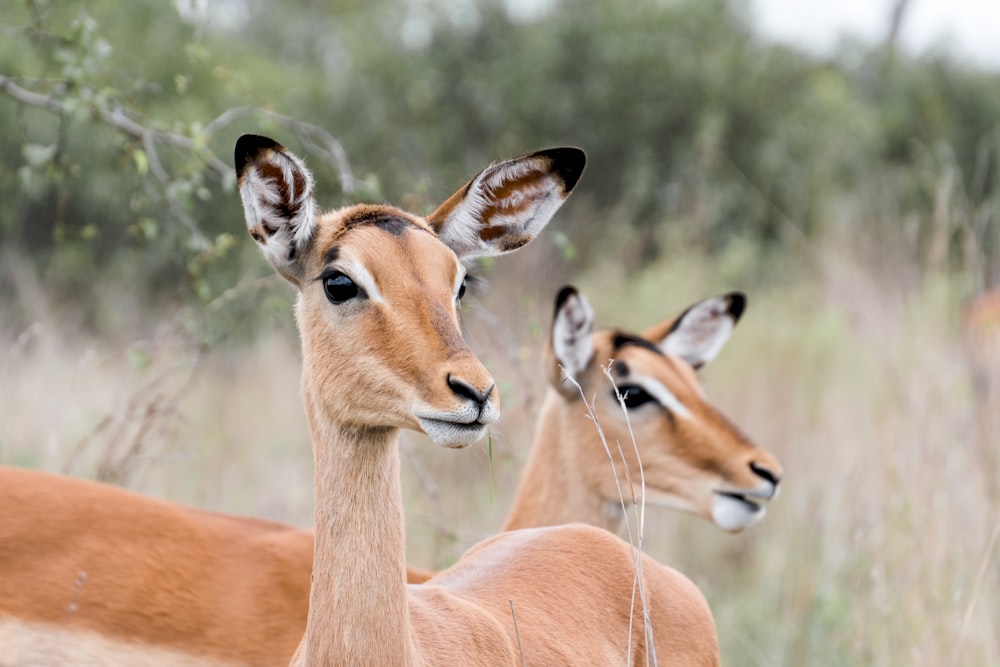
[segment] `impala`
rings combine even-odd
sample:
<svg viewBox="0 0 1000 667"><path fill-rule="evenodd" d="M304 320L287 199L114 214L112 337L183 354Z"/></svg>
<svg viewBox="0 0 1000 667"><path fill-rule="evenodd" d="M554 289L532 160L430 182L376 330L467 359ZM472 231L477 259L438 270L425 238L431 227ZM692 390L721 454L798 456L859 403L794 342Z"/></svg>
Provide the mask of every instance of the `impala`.
<svg viewBox="0 0 1000 667"><path fill-rule="evenodd" d="M45 473L0 466L0 507L32 507L32 513L9 512L0 523L0 654L22 657L21 664L84 663L83 655L103 664L132 664L140 654L145 664L169 664L205 655L223 663L245 665L286 665L306 625L314 534L275 523L202 511L136 494L113 486ZM760 519L769 488L757 470L768 470L777 482L781 468L767 453L753 447L706 403L693 372L717 355L743 312L746 298L735 293L702 301L639 337L616 329L591 333L593 315L583 296L569 287L560 292L545 358L552 385L542 410L532 451L504 528L509 530L577 521L618 530L623 510L606 453L580 399L587 395L609 441L630 444L623 413L600 366L614 357L623 362L631 380L615 374L635 433L650 502L659 501L713 518L716 503L736 502L725 528L732 530ZM664 403L664 391L689 403L708 423L678 423ZM716 484L684 484L694 477L708 475L704 461L715 461ZM627 445L621 450L631 471L638 470L634 451ZM431 574L409 568L410 583L425 581ZM618 464L619 484L627 490L624 466ZM724 493L744 495L743 503ZM638 383L655 382L649 391Z"/></svg>
<svg viewBox="0 0 1000 667"><path fill-rule="evenodd" d="M57 654L78 665L85 654L102 655L106 664L130 663L139 651L147 664L165 664L195 655L208 655L239 665L287 664L306 624L314 534L274 523L202 511L136 494L113 486L45 473L0 466L0 507L32 507L32 513L9 512L0 523L0 654L34 656L31 665ZM693 371L714 359L745 310L746 298L736 292L702 301L640 336L614 329L591 333L593 314L582 295L567 287L559 293L545 361L551 383L522 480L503 528L507 530L579 521L618 531L623 512L607 455L581 401L587 395L609 442L623 442L621 452L630 471L638 470L621 408L600 365L614 358L625 363L615 371L634 432L645 475L648 500L728 520L723 527L734 530L758 520L764 513L761 504L773 491L758 471L768 471L778 481L781 468L769 454L752 446L705 401ZM707 422L679 423L664 404L664 391L689 404ZM628 503L632 498L621 462L615 468ZM408 568L408 582L424 582L431 574ZM718 474L714 483L691 484L691 479ZM730 512L717 512L717 506L733 505Z"/></svg>
<svg viewBox="0 0 1000 667"><path fill-rule="evenodd" d="M313 544L312 533L261 521L206 512L148 498L114 487L45 473L0 467L0 504L6 507L33 507L31 515L13 513L0 524L0 654L25 658L11 664L39 664L43 657L56 664L135 664L140 654L142 664L190 664L195 655L205 664L286 664L305 627ZM546 403L529 466L507 523L508 529L576 520L614 528L622 513L609 502L578 499L600 492L601 483L591 490L586 480L609 476L611 469L592 424L584 419L576 391L553 391ZM688 309L672 329L673 339L711 323L723 339L740 316L742 301L733 294L730 307L705 310L712 300ZM682 468L694 466L698 449L712 446L712 442L684 442L685 433L663 428L653 440L638 439L643 462L654 458L648 447L674 452ZM593 405L609 434L621 416L617 403L598 401ZM577 300L560 295L554 331L560 329ZM652 355L649 375L668 373L665 382L672 387L665 355ZM586 423L587 427L560 434L553 421ZM562 386L556 360L549 345L549 362L556 388ZM568 494L544 494L554 474ZM646 477L650 487L667 486L673 471L664 468L665 481ZM576 338L581 346L601 340L603 333ZM407 578L415 583L430 576L411 569ZM545 461L577 469L554 469L543 475ZM745 456L744 447L728 445L733 456ZM576 379L589 389L589 381L578 369ZM592 316L580 296L588 324ZM604 351L590 355L592 361L603 358Z"/></svg>
<svg viewBox="0 0 1000 667"><path fill-rule="evenodd" d="M739 531L763 517L763 503L775 496L783 469L771 454L757 447L706 400L695 371L714 359L729 337L747 303L744 294L732 293L698 302L679 315L636 335L617 330L593 331L593 313L584 296L568 286L557 295L554 320L547 347L546 364L550 385L539 419L535 440L504 530L581 521L617 532L627 503L641 494L639 469L641 464L647 502L696 513L728 531ZM592 399L591 408L617 464L613 475L606 448L582 401Z"/></svg>
<svg viewBox="0 0 1000 667"><path fill-rule="evenodd" d="M654 655L668 664L718 664L718 648L714 622L703 596L686 577L650 559L607 531L580 524L504 532L473 547L452 567L422 586L407 586L398 440L403 428L425 432L438 446L462 447L481 438L499 415L493 378L470 351L459 332L459 304L466 276L461 260L509 252L526 244L546 225L578 179L584 163L582 152L571 148L544 151L488 167L425 219L389 206L356 206L317 215L312 202L312 178L300 160L270 139L245 135L236 144L236 171L248 229L276 271L299 290L295 314L303 349L302 395L313 446L315 470L315 548L308 620L293 665L575 665L640 664Z"/></svg>

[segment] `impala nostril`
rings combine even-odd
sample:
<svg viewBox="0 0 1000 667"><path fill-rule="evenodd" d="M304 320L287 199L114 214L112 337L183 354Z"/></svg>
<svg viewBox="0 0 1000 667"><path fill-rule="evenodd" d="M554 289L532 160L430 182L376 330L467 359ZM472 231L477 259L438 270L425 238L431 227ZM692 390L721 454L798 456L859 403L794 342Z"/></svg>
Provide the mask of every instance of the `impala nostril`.
<svg viewBox="0 0 1000 667"><path fill-rule="evenodd" d="M780 477L767 468L755 462L751 462L749 465L750 469L758 476L771 483L776 486L779 485Z"/></svg>
<svg viewBox="0 0 1000 667"><path fill-rule="evenodd" d="M494 387L492 384L485 392L479 392L476 388L465 382L452 376L449 374L447 378L447 384L456 395L469 399L480 405L486 403Z"/></svg>

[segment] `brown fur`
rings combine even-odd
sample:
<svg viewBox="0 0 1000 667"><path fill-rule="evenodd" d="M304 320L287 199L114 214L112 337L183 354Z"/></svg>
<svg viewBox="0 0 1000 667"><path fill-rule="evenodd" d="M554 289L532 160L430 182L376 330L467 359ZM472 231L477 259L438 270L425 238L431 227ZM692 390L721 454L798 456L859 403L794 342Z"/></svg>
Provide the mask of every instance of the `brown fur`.
<svg viewBox="0 0 1000 667"><path fill-rule="evenodd" d="M0 615L71 631L86 630L130 645L160 648L240 664L285 665L305 628L314 534L267 522L209 513L151 499L115 487L49 474L0 466L0 507L30 506L37 511L28 516L12 511L0 525ZM607 459L591 423L584 418L580 403L551 389L541 416L531 455L505 526L506 530L579 521L617 531L621 516L606 512L603 494L611 480ZM664 382L680 394L677 383L698 382L689 375L681 375L665 357L608 351L613 331L597 333L599 352L594 358L629 358L633 366L644 363L661 368ZM678 434L666 429L659 436L639 441L650 487L664 487L675 472L664 468L665 480L652 469L656 455L645 450L657 447L669 451ZM617 406L601 401L596 404L603 427L611 429L620 417ZM63 648L85 642L85 636L71 633L50 638ZM406 570L408 583L427 582L435 573L411 567ZM582 382L604 387L607 381L597 370ZM267 594L239 595L231 580ZM191 557L199 549L221 556L213 562ZM173 563L174 580L159 575L164 563ZM91 573L77 593L76 581L83 570ZM133 580L142 580L147 587L145 595L134 590ZM194 617L210 622L193 629L188 622ZM61 559L55 567L48 567L50 551ZM159 527L154 531L134 531L131 525ZM227 607L238 597L244 600L241 610ZM739 443L731 443L736 456L747 454ZM651 374L656 372L641 366L630 370ZM99 606L85 603L95 597L103 601ZM135 558L138 550L156 556ZM34 582L31 588L22 584L29 576ZM65 610L75 602L73 614Z"/></svg>
<svg viewBox="0 0 1000 667"><path fill-rule="evenodd" d="M286 664L305 627L313 547L313 533L266 522L214 514L149 499L116 487L0 466L0 507L32 506L38 510L29 517L13 512L0 525L0 613L48 627L60 626L68 630L91 630L102 636L140 646L154 646L242 664ZM564 395L552 387L542 411L532 451L504 528L509 530L579 521L617 531L622 515L607 512L607 502L615 499L609 463L592 424L584 418L578 394ZM639 355L640 344L612 348L618 330L597 332L595 360L615 358L630 371L656 376L677 394L703 403L697 379L681 361L652 353ZM661 422L637 437L650 488L673 488L672 477L690 475L696 463L671 460L694 452L676 446L683 434ZM596 390L611 391L596 362L582 381L587 396L599 396L595 406L602 424L613 437L623 437L620 410ZM736 462L730 467L742 472L745 457L766 454L746 445L724 422L720 433L724 446L703 456L733 456ZM246 599L240 615L224 607L234 596L219 597L218 589L232 590L229 578L268 594ZM30 588L21 583L47 563L47 548L74 565L45 569ZM162 562L191 565L178 581L152 575ZM209 553L224 554L225 566L211 570L203 559L188 559L195 545ZM75 584L80 570L92 571L79 593L83 600L101 597L104 605L79 604ZM408 566L407 582L423 583L435 574ZM211 622L189 639L192 628L183 624L192 617L208 618ZM49 640L64 647L84 640L70 633ZM150 587L144 596L132 592L131 580L140 578ZM133 525L160 526L163 530L135 533ZM156 554L157 559L134 557L138 549ZM669 330L672 319L646 333ZM170 591L185 590L184 605ZM243 638L269 636L267 644ZM64 610L75 601L78 606L71 616ZM554 369L551 347L545 362ZM215 528L221 522L231 529L220 531ZM90 528L100 520L100 530Z"/></svg>
<svg viewBox="0 0 1000 667"><path fill-rule="evenodd" d="M313 534L270 523L209 513L143 497L117 488L53 475L0 467L0 507L33 507L30 516L10 511L0 523L0 651L4 664L134 665L138 654L147 665L283 665L303 633L313 548ZM631 556L608 534L576 526L565 530L522 533L510 540L495 538L478 546L454 568L438 576L425 593L409 594L406 615L413 617L409 642L431 664L451 664L472 647L483 664L519 664L522 651L532 664L611 664L624 661L623 595L631 592ZM388 249L387 266L403 266L414 282L398 281L388 274L378 282L388 290L410 290L419 282L421 293L402 301L409 308L434 300L438 323L418 354L402 343L388 379L354 369L342 376L360 395L365 398L395 382L441 384L441 374L422 372L426 357L445 357L475 372L477 364L463 345L449 294L454 278L448 264L433 260L442 247L416 228L404 232L402 254L394 254L392 235L374 226L352 224L350 239L333 222L325 217L307 255L303 284L309 287L318 269L341 253L329 253L334 244ZM683 576L644 557L657 648L663 664L713 664L718 659L713 625L703 597ZM338 582L339 554L358 554L362 571L370 574L374 550L356 552L326 531L321 571L335 574L327 583L348 590L347 605L369 590L347 575ZM358 521L352 512L367 513L395 498L374 488L367 473L347 503L326 503L332 514L345 509L345 521ZM419 313L400 312L380 319L379 330L405 337L423 322ZM384 557L402 568L402 520L389 523L388 539L378 540ZM614 634L614 641L568 647L549 640L576 626L589 628L579 636ZM352 221L379 215L403 216L418 227L429 230L423 219L387 207L357 207L347 210ZM540 601L531 584L522 590L510 582L540 582L545 576L543 566L569 574ZM646 648L637 611L632 655L639 664ZM391 453L388 466L375 466L389 486L397 484ZM299 307L301 327L323 328L322 320L302 315L306 299ZM410 568L405 574L410 582L426 580L430 573ZM335 363L336 356L312 357L312 366ZM326 412L325 401L310 401L310 414ZM376 605L374 624L393 606ZM598 562L597 574L573 574ZM364 255L364 262L380 263L380 253ZM422 291L428 283L437 284L429 300ZM456 616L450 625L440 626L440 615ZM325 428L313 429L320 440L332 435ZM312 304L315 311L329 306L320 299ZM370 437L388 432L380 428L365 432ZM511 632L516 618L521 642ZM356 413L363 400L342 414ZM381 594L399 597L389 586ZM386 347L367 350L379 355Z"/></svg>
<svg viewBox="0 0 1000 667"><path fill-rule="evenodd" d="M678 506L672 498L680 498L683 508L711 521L711 510L715 489L754 489L762 481L750 464L769 471L777 479L781 479L782 467L773 455L755 445L705 398L696 370L682 360L659 350L655 343L671 331L677 318L672 318L635 337L613 330L597 331L592 336L594 351L588 366L575 378L580 387L565 384L550 338L546 350L545 364L551 385L543 405L532 451L522 474L522 482L504 526L506 530L579 521L617 531L622 521L620 496L605 448L593 423L587 418L581 395L590 401L617 463L617 482L623 491L626 506L640 496L639 474L640 458L649 503ZM612 362L616 384L628 384L628 377L639 375L654 378L672 392L696 418L677 419L668 411L655 408L629 413L636 445L603 369Z"/></svg>
<svg viewBox="0 0 1000 667"><path fill-rule="evenodd" d="M0 467L0 507L5 508L0 528L0 621L11 619L69 633L59 641L85 641L89 631L132 646L156 646L202 660L247 664L274 664L290 655L299 638L294 629L303 626L312 552L312 535L280 524L207 512L153 499L107 485L9 467ZM0 646L0 662L6 665L24 664L12 645ZM239 642L232 637L235 629L253 629L239 634ZM126 664L107 656L107 664Z"/></svg>
<svg viewBox="0 0 1000 667"><path fill-rule="evenodd" d="M300 289L296 312L303 348L302 392L312 439L316 466L316 545L308 622L293 665L477 665L642 663L656 649L663 664L712 665L719 663L714 621L702 595L684 576L642 555L640 559L653 641L647 641L643 611L633 601L636 564L630 546L604 530L576 525L507 532L474 547L455 566L421 586L406 587L403 512L400 488L398 438L402 428L422 429L421 414L457 415L449 423L465 423L472 398L452 385L457 381L488 398L473 411L482 427L456 440L435 427L427 432L436 441L452 446L476 440L495 417L494 381L461 339L454 291L461 269L454 251L428 233L410 229L397 236L372 227L344 229L344 221L356 215L350 208L318 218L309 251L296 267L274 264L285 276L316 276L325 268L318 265L336 238L338 270L353 275L356 283L376 284L379 297L330 305L319 281L293 280ZM447 223L461 227L447 232L457 248L490 255L505 247L503 236L486 248L467 242L479 235L466 226L485 224L478 201L471 211L453 197ZM246 169L254 169L256 161L270 162L270 140L249 139L238 142L237 155L247 155ZM538 204L520 216L524 228L544 226L555 207ZM248 211L255 205L253 191L242 191ZM489 208L489 193L465 188L482 198ZM261 145L255 156L246 143Z"/></svg>

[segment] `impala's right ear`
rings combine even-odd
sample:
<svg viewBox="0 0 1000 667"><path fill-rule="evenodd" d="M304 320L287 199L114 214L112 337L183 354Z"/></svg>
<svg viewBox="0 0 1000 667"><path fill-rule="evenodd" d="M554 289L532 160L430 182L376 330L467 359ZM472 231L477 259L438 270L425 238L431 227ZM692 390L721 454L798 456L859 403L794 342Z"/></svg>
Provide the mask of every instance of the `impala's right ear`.
<svg viewBox="0 0 1000 667"><path fill-rule="evenodd" d="M240 137L235 144L234 158L237 180L248 230L274 268L284 277L296 285L301 285L304 269L302 259L315 231L315 207L313 199L313 177L301 160L270 138L248 134Z"/></svg>
<svg viewBox="0 0 1000 667"><path fill-rule="evenodd" d="M663 351L680 357L697 370L714 359L726 343L746 308L747 298L742 292L732 292L701 301L691 306L675 318L644 332L643 337L657 344Z"/></svg>
<svg viewBox="0 0 1000 667"><path fill-rule="evenodd" d="M529 242L545 227L576 185L587 161L584 152L578 148L563 147L544 150L489 166L425 218L441 239L462 259L501 254L516 250Z"/></svg>
<svg viewBox="0 0 1000 667"><path fill-rule="evenodd" d="M572 378L579 384L581 375L591 362L594 354L594 345L592 335L594 314L584 296L571 286L561 288L556 298L554 318L548 346L549 354L548 372L550 383L565 396L570 397L579 395L579 389L566 378Z"/></svg>

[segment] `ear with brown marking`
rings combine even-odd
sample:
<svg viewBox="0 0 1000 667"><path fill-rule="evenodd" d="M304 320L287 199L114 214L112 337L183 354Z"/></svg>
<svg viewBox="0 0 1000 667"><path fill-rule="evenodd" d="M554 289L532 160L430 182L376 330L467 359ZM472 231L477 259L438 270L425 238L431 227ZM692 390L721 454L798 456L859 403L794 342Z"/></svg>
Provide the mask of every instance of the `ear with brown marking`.
<svg viewBox="0 0 1000 667"><path fill-rule="evenodd" d="M473 180L438 207L427 219L440 238L462 259L501 254L518 249L533 239L547 224L578 182L586 161L584 152L577 148L562 147L544 150L492 165L481 172Z"/></svg>
<svg viewBox="0 0 1000 667"><path fill-rule="evenodd" d="M313 178L303 162L282 146L270 138L254 135L243 135L236 141L234 157L238 185L249 233L261 248L265 256L282 276L297 285L301 284L303 268L302 259L315 231L315 207L313 199Z"/></svg>
<svg viewBox="0 0 1000 667"><path fill-rule="evenodd" d="M592 336L594 313L584 296L571 286L564 286L556 297L553 323L547 347L547 369L550 382L555 388L568 397L579 395L579 391L575 385L566 378L572 378L579 384L581 374L586 370L594 356L594 345Z"/></svg>
<svg viewBox="0 0 1000 667"><path fill-rule="evenodd" d="M697 369L713 360L724 346L745 309L747 301L746 296L740 292L732 292L727 294L710 298L692 305L678 316L654 327L642 334L644 338L656 344L665 352L678 356Z"/></svg>

